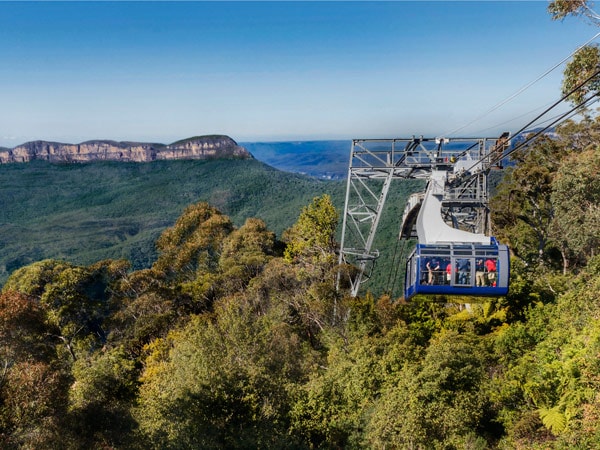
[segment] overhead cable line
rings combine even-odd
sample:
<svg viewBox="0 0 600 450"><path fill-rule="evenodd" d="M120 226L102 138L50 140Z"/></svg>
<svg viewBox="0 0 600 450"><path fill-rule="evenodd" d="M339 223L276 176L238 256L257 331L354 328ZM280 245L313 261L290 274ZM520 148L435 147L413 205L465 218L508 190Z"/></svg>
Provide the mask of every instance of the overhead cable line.
<svg viewBox="0 0 600 450"><path fill-rule="evenodd" d="M586 4L583 5L586 12L586 13L583 14L587 15L592 21L593 22L598 23L600 20L600 15L597 13Z"/></svg>
<svg viewBox="0 0 600 450"><path fill-rule="evenodd" d="M397 276L398 270L401 264L399 264L397 258L398 248L400 245L401 240L397 238L394 248L394 252L392 258L392 262L394 269L393 271L389 271L388 276L386 287L386 292L390 293L391 297L393 294L393 289L396 283Z"/></svg>
<svg viewBox="0 0 600 450"><path fill-rule="evenodd" d="M568 92L559 99L535 118L515 133L517 135L523 132L534 124L539 119L570 97L574 93L580 89L600 74L600 68L591 75ZM599 91L588 98L576 105L570 110L563 114L556 120L551 123L538 132L534 134L535 137L558 123L572 113L584 108L592 100L600 95ZM506 156L507 156L523 146L521 143L520 145L511 150L505 155L499 155L498 162Z"/></svg>
<svg viewBox="0 0 600 450"><path fill-rule="evenodd" d="M444 136L451 136L485 117L510 101L543 78L552 72L577 53L581 49L600 36L600 31L591 38L575 50L568 56L564 58L559 62L532 81L521 88L513 94L504 100L500 102L488 110L476 117L466 124L454 130L443 135Z"/></svg>
<svg viewBox="0 0 600 450"><path fill-rule="evenodd" d="M557 119L542 129L534 133L530 136L523 142L517 146L506 153L506 154L499 158L494 162L498 162L505 157L511 154L527 145L537 138L538 136L554 126L560 123L576 113L584 107L594 103L600 100L600 92L594 94L570 110L563 114Z"/></svg>
<svg viewBox="0 0 600 450"><path fill-rule="evenodd" d="M493 130L497 130L499 128L511 123L530 116L543 108L547 107L550 103L536 108L525 113L495 125L478 131L474 134L482 135L486 135L489 131Z"/></svg>
<svg viewBox="0 0 600 450"><path fill-rule="evenodd" d="M568 111L558 116L554 116L556 119L552 122L541 129L527 136L526 140L507 152L495 158L490 158L490 165L495 165L511 154L525 147L535 140L549 129L573 116L584 107L588 106L600 100L600 92L594 94Z"/></svg>
<svg viewBox="0 0 600 450"><path fill-rule="evenodd" d="M470 168L466 169L465 173L470 173L474 168L488 158L490 166L498 163L507 156L529 144L539 136L550 128L558 124L564 120L569 116L575 113L585 107L599 100L600 92L596 92L588 98L584 100L566 112L560 115L552 122L536 132L527 137L527 139L508 152L494 157L485 156L475 162ZM563 102L575 92L580 89L600 74L600 69L599 69L568 92L514 134L518 135L522 133L530 127L542 117ZM462 180L473 178L473 175L465 177L458 177Z"/></svg>

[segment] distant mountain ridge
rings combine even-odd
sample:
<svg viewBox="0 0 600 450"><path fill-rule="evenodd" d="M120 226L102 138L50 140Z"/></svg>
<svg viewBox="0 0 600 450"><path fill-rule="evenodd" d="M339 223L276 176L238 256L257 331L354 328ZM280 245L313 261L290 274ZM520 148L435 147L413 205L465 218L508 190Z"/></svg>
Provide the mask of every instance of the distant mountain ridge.
<svg viewBox="0 0 600 450"><path fill-rule="evenodd" d="M271 166L283 171L299 173L323 179L336 180L346 179L347 174L352 140L323 140L321 141L290 141L268 142L242 142L243 146L257 159Z"/></svg>
<svg viewBox="0 0 600 450"><path fill-rule="evenodd" d="M29 162L35 160L66 163L100 161L147 162L157 160L206 159L224 159L228 158L243 159L253 159L252 154L227 135L208 135L189 138L169 144L134 142L119 142L108 140L96 140L88 141L78 144L71 144L38 140L25 143L11 149L0 148L0 164Z"/></svg>

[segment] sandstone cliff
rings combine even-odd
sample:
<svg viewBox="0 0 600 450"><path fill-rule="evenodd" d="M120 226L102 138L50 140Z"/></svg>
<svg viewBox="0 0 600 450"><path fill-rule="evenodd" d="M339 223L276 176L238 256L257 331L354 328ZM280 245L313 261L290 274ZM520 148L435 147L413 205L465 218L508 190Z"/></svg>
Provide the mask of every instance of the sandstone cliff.
<svg viewBox="0 0 600 450"><path fill-rule="evenodd" d="M157 160L192 159L219 159L224 158L251 159L252 155L243 147L238 145L234 140L227 136L217 135L200 136L178 141L168 145L152 143L124 142L118 142L105 140L89 141L78 144L68 144L55 142L39 141L28 142L11 149L0 148L0 163L28 162L34 160L43 160L51 162L88 162L102 160L118 161L145 162Z"/></svg>

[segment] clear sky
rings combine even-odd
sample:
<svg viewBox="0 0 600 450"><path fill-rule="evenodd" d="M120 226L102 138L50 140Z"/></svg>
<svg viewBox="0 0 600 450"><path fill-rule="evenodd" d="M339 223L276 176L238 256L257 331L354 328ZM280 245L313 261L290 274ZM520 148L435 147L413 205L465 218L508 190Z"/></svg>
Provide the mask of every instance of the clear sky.
<svg viewBox="0 0 600 450"><path fill-rule="evenodd" d="M182 138L206 134L226 134L238 141L261 141L368 138L374 137L441 136L466 124L522 88L572 52L600 30L581 19L551 20L546 1L266 2L0 2L0 146L13 147L26 141L39 139L73 143L94 139L130 140L169 143ZM503 130L517 131L532 113L560 97L561 68L492 114L461 130L460 136L493 136Z"/></svg>

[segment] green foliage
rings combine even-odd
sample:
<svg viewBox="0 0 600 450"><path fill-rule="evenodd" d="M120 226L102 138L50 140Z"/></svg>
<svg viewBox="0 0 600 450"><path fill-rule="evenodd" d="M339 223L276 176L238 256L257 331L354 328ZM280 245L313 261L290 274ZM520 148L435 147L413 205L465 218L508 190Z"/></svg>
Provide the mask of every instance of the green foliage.
<svg viewBox="0 0 600 450"><path fill-rule="evenodd" d="M45 321L52 332L51 336L59 342L74 361L80 355L95 350L106 342L106 334L103 323L110 313L109 292L111 286L119 278L125 275L128 264L122 261L103 261L88 267L75 266L67 263L47 260L19 269L8 281L3 291L8 292L15 290L36 300L45 314Z"/></svg>
<svg viewBox="0 0 600 450"><path fill-rule="evenodd" d="M288 243L284 253L285 260L289 262L298 261L306 265L311 266L321 263L326 263L330 265L335 261L335 250L337 246L335 236L339 215L328 194L314 198L311 204L303 209L296 223L284 233L283 239Z"/></svg>
<svg viewBox="0 0 600 450"><path fill-rule="evenodd" d="M548 10L551 14L554 20L560 20L564 19L568 15L579 15L584 14L588 7L589 1L587 0L552 0L548 6Z"/></svg>
<svg viewBox="0 0 600 450"><path fill-rule="evenodd" d="M579 105L587 98L588 94L597 92L600 88L600 75L596 73L600 70L600 51L597 45L590 45L580 48L565 68L562 89L563 95L570 94L569 99L574 105Z"/></svg>
<svg viewBox="0 0 600 450"><path fill-rule="evenodd" d="M65 270L73 268L74 265L62 261L50 260L45 260L37 262L16 270L4 285L3 292L13 291L21 293L39 300L44 292L46 285L50 283L61 273Z"/></svg>
<svg viewBox="0 0 600 450"><path fill-rule="evenodd" d="M557 435L564 431L567 425L567 419L564 413L560 411L560 407L555 407L551 408L540 408L539 412L540 418L545 427L549 429L553 434Z"/></svg>
<svg viewBox="0 0 600 450"><path fill-rule="evenodd" d="M294 439L286 434L286 416L294 381L302 380L308 363L302 344L289 326L279 323L270 315L257 316L242 302L232 299L219 303L214 321L209 315L196 317L180 331L172 334L169 338L171 349L166 357L152 358L147 361L139 397L140 405L136 412L141 431L149 435L155 448L285 448L294 446Z"/></svg>
<svg viewBox="0 0 600 450"><path fill-rule="evenodd" d="M594 438L595 428L590 428L585 414L595 410L596 388L594 384L597 377L598 333L598 310L597 285L599 281L597 273L588 281L581 282L590 275L584 273L570 288L557 296L555 302L544 304L540 302L531 307L527 315L527 321L507 328L496 341L500 345L499 350L504 371L496 381L497 390L494 396L500 405L500 416L512 439L533 442L545 442L548 438L544 432L537 431L540 427L558 437L557 448L567 443L573 445ZM539 426L525 430L522 423L534 414L539 416Z"/></svg>
<svg viewBox="0 0 600 450"><path fill-rule="evenodd" d="M217 267L223 241L233 230L233 225L228 217L223 215L216 209L203 202L188 207L174 225L163 232L157 241L157 247L160 253L158 259L153 265L153 270L165 273L168 279L176 281L190 281L206 273L214 272Z"/></svg>
<svg viewBox="0 0 600 450"><path fill-rule="evenodd" d="M367 443L373 448L453 448L462 447L468 442L481 448L486 444L482 435L478 438L473 434L487 425L491 415L484 387L486 378L487 352L484 345L477 337L450 332L436 335L421 362L407 361L395 378L383 391L374 409L366 434Z"/></svg>
<svg viewBox="0 0 600 450"><path fill-rule="evenodd" d="M75 361L79 352L85 353L95 349L102 345L107 337L101 323L107 314L107 301L104 290L103 280L97 278L97 274L87 268L73 267L62 271L48 284L40 298L40 304L47 312L47 321L59 330L58 338L63 342L66 348Z"/></svg>
<svg viewBox="0 0 600 450"><path fill-rule="evenodd" d="M330 335L328 341L327 361L318 371L314 371L309 381L303 387L294 405L292 413L293 419L292 430L300 434L312 448L365 448L364 429L372 420L372 413L386 383L395 383L400 369L409 361L414 359L419 352L418 348L412 341L404 324L399 324L384 334L373 331L374 311L365 304L361 305L353 302L353 307L363 310L359 317L352 320L347 333ZM370 317L372 335L365 334L356 327L363 317Z"/></svg>
<svg viewBox="0 0 600 450"><path fill-rule="evenodd" d="M600 180L597 175L600 171L600 153L597 147L564 159L558 172L553 186L552 201L556 206L555 221L556 232L561 234L574 259L577 258L584 263L589 258L595 254L600 246Z"/></svg>
<svg viewBox="0 0 600 450"><path fill-rule="evenodd" d="M267 229L266 225L263 220L257 219L249 218L240 229L236 230L229 235L224 243L219 264L226 269L231 265L240 264L246 266L249 271L251 276L258 273L256 269L264 264L274 252L275 240L275 234Z"/></svg>
<svg viewBox="0 0 600 450"><path fill-rule="evenodd" d="M536 140L532 147L514 156L518 164L513 170L509 170L498 187L496 196L491 201L492 214L498 237L502 240L507 241L515 254L529 263L540 263L548 260L549 256L550 238L550 225L553 219L554 209L550 199L552 188L552 183L560 161L560 156L564 149L555 141L547 138Z"/></svg>
<svg viewBox="0 0 600 450"><path fill-rule="evenodd" d="M117 347L106 351L97 353L90 358L77 361L73 367L73 372L75 383L70 393L70 404L72 409L81 409L96 405L103 405L110 406L110 402L127 400L135 397L137 386L135 362L128 358L122 347Z"/></svg>
<svg viewBox="0 0 600 450"><path fill-rule="evenodd" d="M491 202L493 221L499 238L508 243L515 255L528 264L550 268L562 268L564 274L569 270L576 270L585 265L588 258L594 255L599 242L598 235L598 210L600 198L597 176L599 166L597 146L600 120L586 117L578 123L568 121L557 129L558 139L540 138L529 148L514 156L518 166L507 172Z"/></svg>
<svg viewBox="0 0 600 450"><path fill-rule="evenodd" d="M266 229L266 224L260 219L247 219L244 225L239 229L232 232L223 242L222 250L219 261L221 289L228 293L232 293L243 289L251 279L259 275L269 260L273 258L275 251L275 234Z"/></svg>
<svg viewBox="0 0 600 450"><path fill-rule="evenodd" d="M101 443L105 446L135 448L132 439L136 425L131 415L130 406L137 396L138 372L135 361L129 358L122 347L116 347L109 350L98 352L87 359L79 359L73 366L72 372L74 379L69 395L69 421L74 432L79 436L80 445L93 447ZM137 444L142 447L141 443Z"/></svg>

